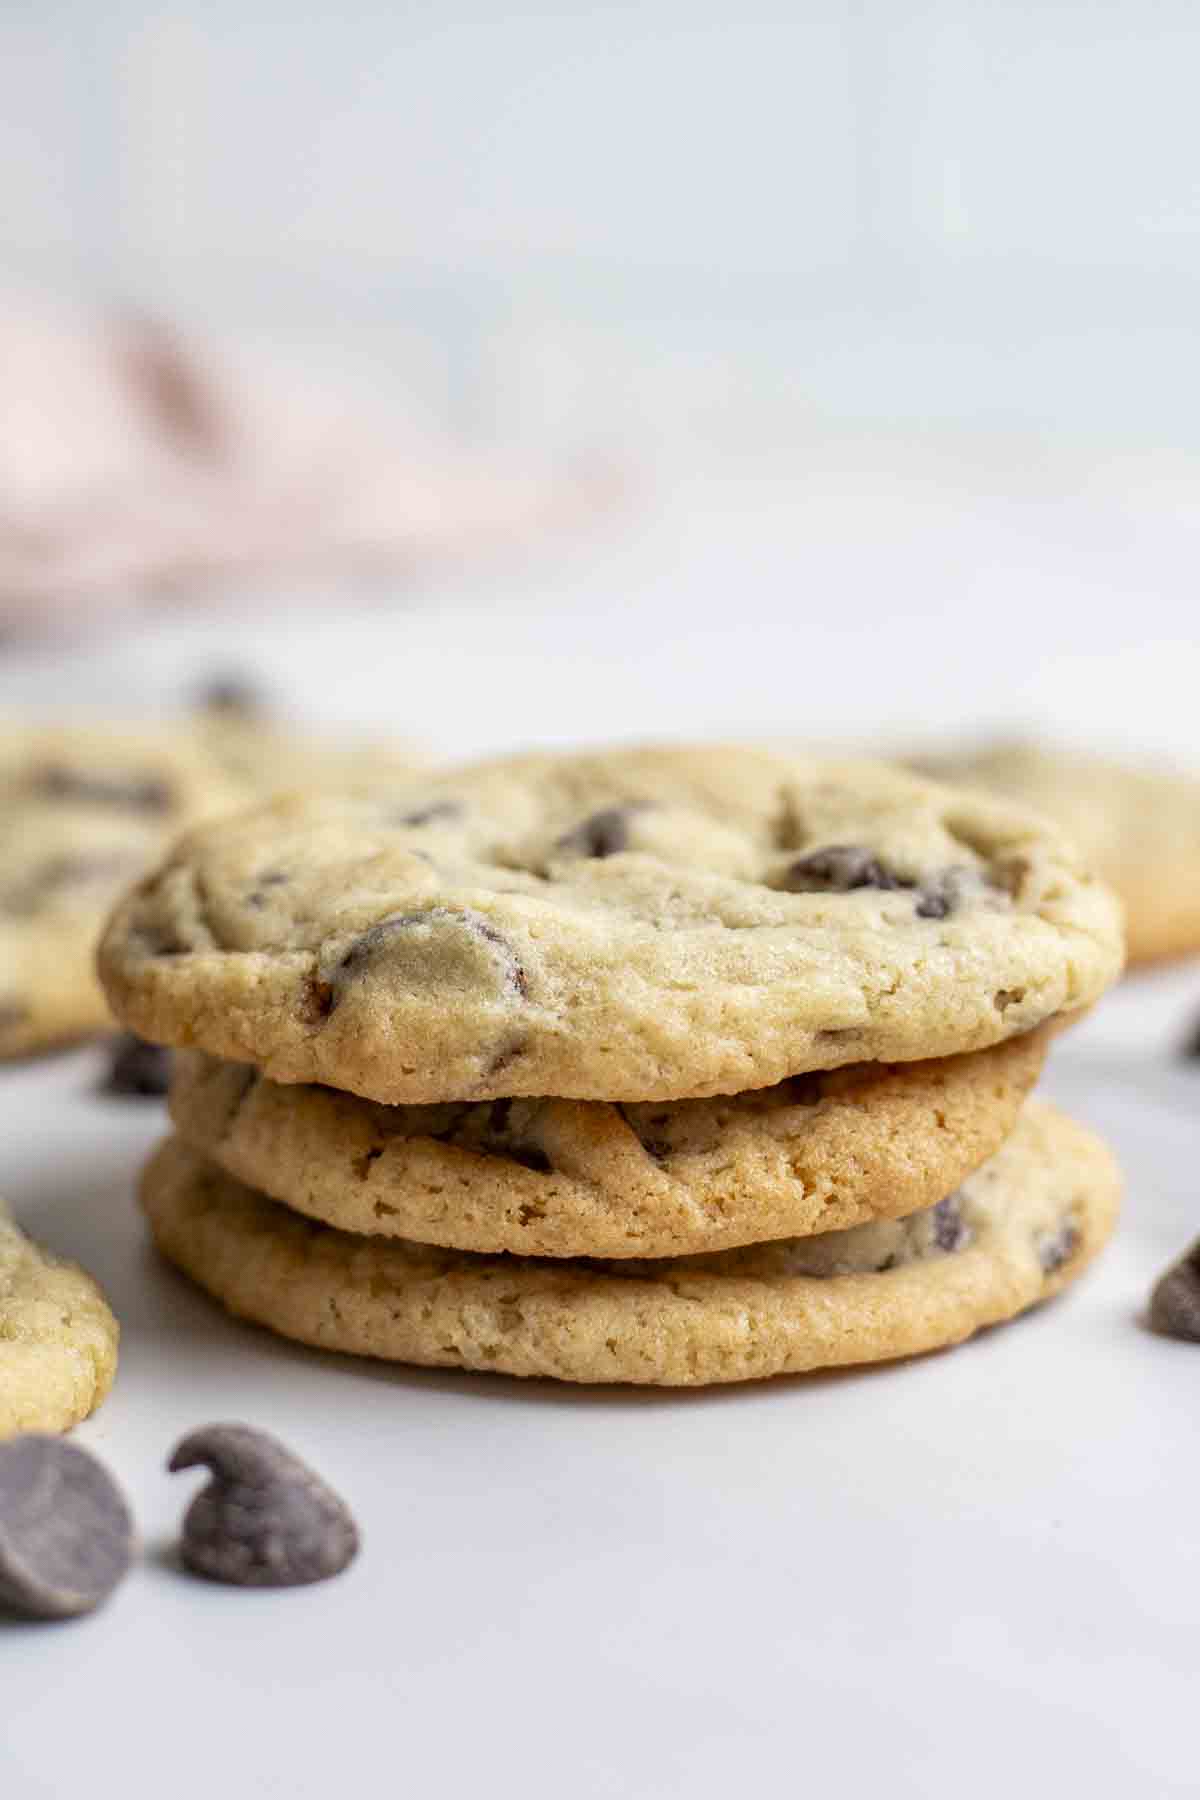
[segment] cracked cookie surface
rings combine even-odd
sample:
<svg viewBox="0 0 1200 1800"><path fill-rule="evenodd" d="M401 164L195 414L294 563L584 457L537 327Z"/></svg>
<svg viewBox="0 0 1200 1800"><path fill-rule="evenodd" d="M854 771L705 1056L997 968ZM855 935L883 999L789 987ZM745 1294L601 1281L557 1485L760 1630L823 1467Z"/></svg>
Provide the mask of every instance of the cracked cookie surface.
<svg viewBox="0 0 1200 1800"><path fill-rule="evenodd" d="M174 1057L170 1104L175 1127L200 1155L294 1209L350 1232L416 1239L470 1250L549 1256L655 1256L694 1252L848 1227L869 1218L905 1216L938 1201L1001 1145L1041 1069L1049 1039L1049 1027L968 1056L896 1065L866 1064L806 1075L726 1099L633 1104L541 1099L392 1107L321 1087L277 1085L245 1064L221 1063L189 1051Z"/></svg>
<svg viewBox="0 0 1200 1800"><path fill-rule="evenodd" d="M113 1009L141 1036L260 1066L276 1081L322 1083L391 1104L537 1096L623 1101L694 1098L770 1085L794 1073L866 1060L903 1061L982 1049L1091 1002L1118 972L1122 954L1118 904L1051 829L1012 807L876 764L831 764L742 748L629 750L506 759L428 778L380 801L288 798L188 835L161 870L121 904L104 939L100 966Z"/></svg>
<svg viewBox="0 0 1200 1800"><path fill-rule="evenodd" d="M496 1256L360 1237L303 1219L205 1161L176 1137L162 1145L144 1172L140 1200L164 1254L235 1314L315 1347L404 1362L588 1382L701 1385L888 1359L951 1345L1054 1294L1080 1273L1112 1232L1121 1184L1110 1153L1090 1132L1047 1107L1030 1102L1009 1141L952 1195L905 1221L877 1221L848 1230L699 1256L632 1262L568 1261Z"/></svg>
<svg viewBox="0 0 1200 1800"><path fill-rule="evenodd" d="M27 1238L0 1203L0 1438L27 1432L62 1432L84 1419L104 1398L116 1373L118 1325L95 1282L80 1268L55 1256Z"/></svg>

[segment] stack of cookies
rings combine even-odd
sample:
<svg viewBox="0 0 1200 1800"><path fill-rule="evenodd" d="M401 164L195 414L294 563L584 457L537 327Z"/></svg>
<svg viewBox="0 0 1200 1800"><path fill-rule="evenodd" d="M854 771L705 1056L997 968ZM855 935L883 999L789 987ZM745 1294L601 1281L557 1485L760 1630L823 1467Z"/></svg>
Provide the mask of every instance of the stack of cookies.
<svg viewBox="0 0 1200 1800"><path fill-rule="evenodd" d="M1052 827L1005 803L884 767L718 747L506 758L353 799L289 796L193 831L117 910L102 945L100 969L114 1011L139 1034L178 1048L171 1105L176 1131L146 1168L141 1199L160 1249L233 1312L315 1346L402 1361L586 1381L699 1385L888 1358L955 1343L1057 1291L1081 1272L1112 1230L1119 1181L1107 1151L1087 1130L1027 1098L1056 1026L1094 1001L1121 968L1120 908Z"/></svg>

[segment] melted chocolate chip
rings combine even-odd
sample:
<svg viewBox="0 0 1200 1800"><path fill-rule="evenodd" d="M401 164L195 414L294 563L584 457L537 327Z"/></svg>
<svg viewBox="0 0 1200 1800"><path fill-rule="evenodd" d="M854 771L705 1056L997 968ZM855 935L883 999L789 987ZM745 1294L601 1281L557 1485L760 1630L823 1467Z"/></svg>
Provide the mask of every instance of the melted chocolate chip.
<svg viewBox="0 0 1200 1800"><path fill-rule="evenodd" d="M639 808L628 805L602 809L591 815L557 841L556 848L560 851L596 859L601 859L621 852L628 847L630 821Z"/></svg>
<svg viewBox="0 0 1200 1800"><path fill-rule="evenodd" d="M956 1195L951 1195L937 1203L933 1210L934 1240L937 1248L944 1252L955 1252L963 1248L970 1239L970 1231L961 1215L960 1203Z"/></svg>
<svg viewBox="0 0 1200 1800"><path fill-rule="evenodd" d="M1068 1220L1058 1231L1040 1241L1037 1247L1042 1270L1048 1275L1054 1273L1065 1265L1074 1254L1079 1242L1078 1228Z"/></svg>
<svg viewBox="0 0 1200 1800"><path fill-rule="evenodd" d="M120 810L158 815L168 812L173 802L170 784L161 777L131 777L127 779L88 773L62 765L50 765L37 772L31 782L34 792L42 798L79 804L103 806Z"/></svg>
<svg viewBox="0 0 1200 1800"><path fill-rule="evenodd" d="M845 892L866 888L890 891L911 885L886 868L880 861L863 847L848 845L831 845L808 853L793 863L786 872L784 890L792 892Z"/></svg>
<svg viewBox="0 0 1200 1800"><path fill-rule="evenodd" d="M1200 1240L1160 1277L1152 1292L1149 1311L1151 1327L1162 1334L1187 1341L1200 1342Z"/></svg>
<svg viewBox="0 0 1200 1800"><path fill-rule="evenodd" d="M358 1552L360 1535L345 1505L313 1471L268 1435L241 1424L216 1424L194 1431L178 1445L167 1466L173 1472L202 1464L212 1471L213 1479L193 1500L184 1518L181 1551L186 1567L218 1582L250 1587L280 1587L314 1583L342 1572Z"/></svg>
<svg viewBox="0 0 1200 1800"><path fill-rule="evenodd" d="M416 828L439 822L444 822L461 817L463 809L459 802L448 800L429 803L431 804L394 816L393 822L401 827Z"/></svg>
<svg viewBox="0 0 1200 1800"><path fill-rule="evenodd" d="M109 1066L99 1090L104 1094L125 1097L158 1098L167 1094L170 1077L170 1052L163 1047L146 1041L131 1033L125 1033L112 1040Z"/></svg>
<svg viewBox="0 0 1200 1800"><path fill-rule="evenodd" d="M134 1524L125 1499L103 1466L86 1451L57 1437L26 1434L0 1444L0 1606L29 1618L60 1619L91 1612L107 1598L130 1568L134 1545Z"/></svg>

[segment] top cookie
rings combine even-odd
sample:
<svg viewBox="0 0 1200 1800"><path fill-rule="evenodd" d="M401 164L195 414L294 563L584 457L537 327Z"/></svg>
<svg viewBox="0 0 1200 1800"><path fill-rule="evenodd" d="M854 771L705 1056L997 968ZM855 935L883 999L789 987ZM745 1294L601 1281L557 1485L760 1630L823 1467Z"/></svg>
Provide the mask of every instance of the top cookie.
<svg viewBox="0 0 1200 1800"><path fill-rule="evenodd" d="M1093 868L1114 887L1126 906L1128 955L1131 963L1200 951L1200 779L1192 775L1015 740L905 760L946 780L960 781L1033 807L1061 825Z"/></svg>
<svg viewBox="0 0 1200 1800"><path fill-rule="evenodd" d="M141 1035L260 1065L275 1081L324 1083L391 1104L537 1095L617 1100L695 1098L768 1085L793 1073L866 1060L902 1061L982 1048L1093 1000L1120 968L1119 907L1051 829L1002 803L960 793L886 766L795 759L751 749L658 749L524 756L442 774L367 800L288 797L196 831L118 909L103 941L100 967L113 1008Z"/></svg>

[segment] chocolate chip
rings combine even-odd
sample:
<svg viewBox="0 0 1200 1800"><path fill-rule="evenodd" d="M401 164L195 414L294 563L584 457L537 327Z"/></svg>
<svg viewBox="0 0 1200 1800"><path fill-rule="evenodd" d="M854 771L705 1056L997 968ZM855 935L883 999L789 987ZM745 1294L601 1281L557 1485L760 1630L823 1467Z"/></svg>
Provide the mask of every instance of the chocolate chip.
<svg viewBox="0 0 1200 1800"><path fill-rule="evenodd" d="M130 1032L113 1038L110 1046L109 1065L101 1084L100 1092L111 1096L156 1098L164 1096L168 1091L170 1075L170 1053L164 1047L145 1041Z"/></svg>
<svg viewBox="0 0 1200 1800"><path fill-rule="evenodd" d="M170 810L172 793L169 783L161 777L131 777L126 779L83 772L61 765L50 765L40 770L33 776L31 784L35 793L43 798L87 805L95 805L142 813L162 814Z"/></svg>
<svg viewBox="0 0 1200 1800"><path fill-rule="evenodd" d="M193 1500L184 1518L181 1552L187 1568L212 1580L249 1588L303 1585L332 1577L345 1569L359 1551L359 1534L346 1506L313 1471L268 1435L242 1424L213 1424L191 1433L177 1446L167 1466L173 1472L203 1464L212 1471L213 1479Z"/></svg>
<svg viewBox="0 0 1200 1800"><path fill-rule="evenodd" d="M495 1136L500 1136L507 1130L512 1106L512 1100L505 1098L492 1101L489 1111L488 1126L489 1132Z"/></svg>
<svg viewBox="0 0 1200 1800"><path fill-rule="evenodd" d="M639 808L631 805L600 809L557 840L556 848L560 851L597 859L604 858L625 850L628 846L630 821Z"/></svg>
<svg viewBox="0 0 1200 1800"><path fill-rule="evenodd" d="M377 922L343 956L335 972L335 983L339 984L356 975L398 936L413 928L445 926L460 927L499 951L506 985L519 996L525 997L528 991L525 973L512 947L499 931L482 915L469 908L433 907L427 911L392 915Z"/></svg>
<svg viewBox="0 0 1200 1800"><path fill-rule="evenodd" d="M1042 1269L1047 1274L1052 1274L1064 1266L1074 1254L1079 1242L1078 1228L1069 1220L1055 1233L1039 1241L1037 1248Z"/></svg>
<svg viewBox="0 0 1200 1800"><path fill-rule="evenodd" d="M60 1619L88 1613L103 1603L129 1569L133 1554L134 1530L131 1514L122 1494L102 1465L86 1451L55 1436L25 1435L0 1443L0 1606L29 1618Z"/></svg>
<svg viewBox="0 0 1200 1800"><path fill-rule="evenodd" d="M937 1248L945 1252L956 1252L965 1246L971 1234L961 1215L960 1203L956 1195L949 1195L933 1207L934 1239Z"/></svg>
<svg viewBox="0 0 1200 1800"><path fill-rule="evenodd" d="M269 710L263 690L250 676L236 672L224 672L211 677L204 682L195 693L194 704L203 711L241 718L255 718L264 716Z"/></svg>
<svg viewBox="0 0 1200 1800"><path fill-rule="evenodd" d="M935 886L931 884L922 890L915 906L916 917L929 919L944 919L953 911L956 897L948 884L943 883Z"/></svg>
<svg viewBox="0 0 1200 1800"><path fill-rule="evenodd" d="M1188 1060L1195 1059L1200 1059L1200 1022L1198 1022L1189 1033L1180 1047L1179 1053L1181 1057Z"/></svg>
<svg viewBox="0 0 1200 1800"><path fill-rule="evenodd" d="M1151 1294L1149 1317L1152 1328L1165 1335L1189 1341L1200 1342L1200 1240L1159 1278Z"/></svg>
<svg viewBox="0 0 1200 1800"><path fill-rule="evenodd" d="M427 805L395 816L393 822L403 827L416 828L439 822L443 822L460 817L463 809L460 803L448 800L431 803Z"/></svg>
<svg viewBox="0 0 1200 1800"><path fill-rule="evenodd" d="M845 892L865 888L889 891L909 886L864 848L850 845L831 845L808 853L793 863L786 872L784 889L791 892Z"/></svg>

